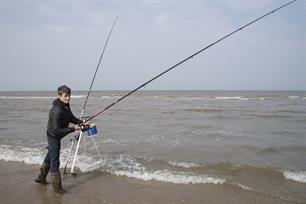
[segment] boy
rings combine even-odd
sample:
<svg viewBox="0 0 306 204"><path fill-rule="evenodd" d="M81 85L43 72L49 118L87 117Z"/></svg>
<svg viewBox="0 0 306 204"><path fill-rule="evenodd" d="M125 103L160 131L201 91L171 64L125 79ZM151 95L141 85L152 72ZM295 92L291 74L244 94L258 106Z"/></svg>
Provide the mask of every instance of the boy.
<svg viewBox="0 0 306 204"><path fill-rule="evenodd" d="M46 179L47 175L50 169L51 174L52 184L54 192L61 193L65 192L62 187L61 180L61 176L59 168L60 166L60 159L61 139L70 133L81 130L84 131L88 128L89 122L85 123L83 121L76 118L71 111L69 106L71 90L68 86L63 85L58 88L58 98L53 101L53 106L49 112L49 118L47 128L48 152L40 169L40 173L35 180L38 183L47 184ZM76 124L72 127L69 127L69 123Z"/></svg>

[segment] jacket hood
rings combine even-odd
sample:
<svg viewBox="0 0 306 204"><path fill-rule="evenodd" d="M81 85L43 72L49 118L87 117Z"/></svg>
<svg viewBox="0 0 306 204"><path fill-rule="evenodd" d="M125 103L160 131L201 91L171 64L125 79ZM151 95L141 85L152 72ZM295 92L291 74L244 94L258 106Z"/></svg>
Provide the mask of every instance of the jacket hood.
<svg viewBox="0 0 306 204"><path fill-rule="evenodd" d="M54 100L53 103L54 106L59 106L63 108L68 109L66 108L70 109L70 104L66 104L62 102L61 102L59 98L58 98Z"/></svg>

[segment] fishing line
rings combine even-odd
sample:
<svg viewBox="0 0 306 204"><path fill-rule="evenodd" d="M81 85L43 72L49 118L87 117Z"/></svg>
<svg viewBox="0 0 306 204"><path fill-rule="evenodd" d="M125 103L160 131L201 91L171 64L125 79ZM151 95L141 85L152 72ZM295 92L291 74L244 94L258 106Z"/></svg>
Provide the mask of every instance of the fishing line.
<svg viewBox="0 0 306 204"><path fill-rule="evenodd" d="M240 31L254 23L260 20L277 11L291 4L297 0L293 0L275 9L256 19L233 31L232 32L217 40L209 45L198 51L186 58L169 68L141 85L128 93L120 98L116 101L106 107L102 109L92 116L87 119L86 118L86 122L91 120L104 112L121 101L127 97L140 89L156 79L165 74L171 70L175 68L194 57L197 55L213 46L229 37L234 34Z"/></svg>

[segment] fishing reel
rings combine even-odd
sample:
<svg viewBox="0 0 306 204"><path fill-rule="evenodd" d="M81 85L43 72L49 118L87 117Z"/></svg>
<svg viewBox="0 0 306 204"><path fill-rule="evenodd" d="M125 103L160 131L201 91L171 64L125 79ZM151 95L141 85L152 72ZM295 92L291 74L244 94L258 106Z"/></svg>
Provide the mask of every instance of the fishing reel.
<svg viewBox="0 0 306 204"><path fill-rule="evenodd" d="M88 131L90 129L90 125L88 125L80 124L81 131L84 132Z"/></svg>

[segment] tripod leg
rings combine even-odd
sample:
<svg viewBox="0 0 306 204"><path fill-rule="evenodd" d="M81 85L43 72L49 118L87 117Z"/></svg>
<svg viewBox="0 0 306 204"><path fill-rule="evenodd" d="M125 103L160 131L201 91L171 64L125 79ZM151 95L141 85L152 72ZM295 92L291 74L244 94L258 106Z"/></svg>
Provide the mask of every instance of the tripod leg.
<svg viewBox="0 0 306 204"><path fill-rule="evenodd" d="M100 153L98 147L94 138L93 136L92 139L94 143L96 149L100 158L101 162L103 161Z"/></svg>
<svg viewBox="0 0 306 204"><path fill-rule="evenodd" d="M77 145L75 152L73 161L71 169L71 174L75 174L74 169L76 159L80 143L80 142L82 138L82 133L84 132L80 132Z"/></svg>
<svg viewBox="0 0 306 204"><path fill-rule="evenodd" d="M66 174L66 171L70 157L71 152L74 145L74 139L73 139L69 150L66 162L64 170L64 174Z"/></svg>

